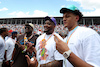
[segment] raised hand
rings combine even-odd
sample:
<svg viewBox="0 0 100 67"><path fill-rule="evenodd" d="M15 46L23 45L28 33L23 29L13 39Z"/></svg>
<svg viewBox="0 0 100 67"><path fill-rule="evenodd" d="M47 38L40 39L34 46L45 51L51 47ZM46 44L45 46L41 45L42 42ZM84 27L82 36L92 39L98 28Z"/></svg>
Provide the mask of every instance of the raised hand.
<svg viewBox="0 0 100 67"><path fill-rule="evenodd" d="M62 54L66 51L70 50L69 49L68 45L66 44L68 43L66 43L61 40L54 34L54 39L56 43L56 49Z"/></svg>
<svg viewBox="0 0 100 67"><path fill-rule="evenodd" d="M38 62L35 56L34 58L33 56L34 60L33 61L30 59L28 55L25 55L28 65L28 67L37 67L38 66Z"/></svg>

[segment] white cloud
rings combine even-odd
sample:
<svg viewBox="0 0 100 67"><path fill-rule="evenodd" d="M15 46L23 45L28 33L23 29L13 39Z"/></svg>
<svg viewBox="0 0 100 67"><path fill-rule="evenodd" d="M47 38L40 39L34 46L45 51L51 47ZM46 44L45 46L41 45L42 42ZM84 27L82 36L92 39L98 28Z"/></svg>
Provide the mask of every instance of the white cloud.
<svg viewBox="0 0 100 67"><path fill-rule="evenodd" d="M8 10L8 9L4 7L5 8L0 9L0 11L3 11Z"/></svg>
<svg viewBox="0 0 100 67"><path fill-rule="evenodd" d="M1 3L1 2L0 1L0 3Z"/></svg>
<svg viewBox="0 0 100 67"><path fill-rule="evenodd" d="M60 6L63 7L65 7L65 5Z"/></svg>
<svg viewBox="0 0 100 67"><path fill-rule="evenodd" d="M78 2L83 9L93 10L96 9L100 8L99 5L100 7L100 1L98 0L73 0L73 1ZM72 0L71 0L71 1L72 1Z"/></svg>
<svg viewBox="0 0 100 67"><path fill-rule="evenodd" d="M26 11L26 13L21 11L17 12L16 11L8 14L9 15L10 15L14 17L29 17L30 16L28 11L27 13Z"/></svg>
<svg viewBox="0 0 100 67"><path fill-rule="evenodd" d="M82 12L84 16L100 16L100 9L96 9L95 11L87 12Z"/></svg>
<svg viewBox="0 0 100 67"><path fill-rule="evenodd" d="M48 15L48 14L49 13L45 12L39 10L35 10L33 16L36 17L44 17Z"/></svg>
<svg viewBox="0 0 100 67"><path fill-rule="evenodd" d="M65 0L68 1L72 1L76 2L80 4L80 8L81 7L85 10L91 10L91 13L90 11L88 12L83 12L83 15L86 16L100 16L100 1L98 0Z"/></svg>
<svg viewBox="0 0 100 67"><path fill-rule="evenodd" d="M44 17L48 15L48 13L42 11L36 10L35 10L33 14L30 15L29 13L31 12L26 12L18 11L20 12L17 11L7 14L10 15L13 17Z"/></svg>

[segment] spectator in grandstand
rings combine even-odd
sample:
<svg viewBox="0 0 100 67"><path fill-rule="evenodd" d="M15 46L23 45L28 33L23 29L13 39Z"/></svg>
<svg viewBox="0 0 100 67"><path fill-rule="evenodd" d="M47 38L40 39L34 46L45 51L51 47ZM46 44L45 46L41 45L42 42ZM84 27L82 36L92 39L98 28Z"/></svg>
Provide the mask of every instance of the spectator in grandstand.
<svg viewBox="0 0 100 67"><path fill-rule="evenodd" d="M52 17L47 17L49 16L45 17L44 32L45 33L41 35L37 38L36 43L36 49L37 53L35 54L37 54L35 59L33 60L35 61L30 61L28 57L29 56L25 56L27 57L27 62L28 62L30 67L36 66L35 65L35 63L38 63L38 67L40 66L41 67L41 66L44 67L62 67L63 65L63 57L64 59L63 55L60 54L56 49L56 45L54 39L54 35L52 34L54 34L60 38L62 40L64 39L58 34L54 32L54 30L56 26L57 22L56 24L56 19ZM32 64L33 62L33 66L31 66ZM37 62L36 60L37 57Z"/></svg>
<svg viewBox="0 0 100 67"><path fill-rule="evenodd" d="M9 37L5 43L6 43L5 48L5 58L6 56L5 61L5 65L2 67L11 67L12 60L13 54L12 56L14 48L16 42L17 32L15 31L13 31L11 35L11 37Z"/></svg>
<svg viewBox="0 0 100 67"><path fill-rule="evenodd" d="M1 28L0 31L0 67L2 67L3 60L4 60L5 48L5 39L4 41L5 38L8 34L8 29L6 28Z"/></svg>
<svg viewBox="0 0 100 67"><path fill-rule="evenodd" d="M98 33L90 28L82 27L78 26L78 23L82 17L82 13L79 11L77 7L73 5L70 5L66 8L62 8L60 11L61 14L62 12L63 16L63 20L64 26L68 28L69 31L67 40L64 41L66 42L61 41L58 37L58 36L55 35L55 36L54 40L56 41L56 45L57 49L66 59L66 67L74 67L72 66L77 67L100 67L100 50L99 52L100 48L100 37Z"/></svg>
<svg viewBox="0 0 100 67"><path fill-rule="evenodd" d="M28 67L28 66L25 56L27 53L30 57L30 58L34 55L33 52L34 54L33 50L35 45L34 45L36 42L37 36L35 36L32 32L34 28L33 24L31 23L27 23L29 24L25 24L25 34L21 34L23 35L18 36L17 41L15 45L15 53L13 58L14 62L12 65L12 67Z"/></svg>

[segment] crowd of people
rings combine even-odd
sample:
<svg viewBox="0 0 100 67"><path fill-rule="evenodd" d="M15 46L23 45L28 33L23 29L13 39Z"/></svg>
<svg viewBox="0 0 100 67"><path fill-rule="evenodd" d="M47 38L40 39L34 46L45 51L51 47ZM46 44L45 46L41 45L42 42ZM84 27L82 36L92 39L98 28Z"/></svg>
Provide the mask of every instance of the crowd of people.
<svg viewBox="0 0 100 67"><path fill-rule="evenodd" d="M53 17L46 16L44 19L45 21L44 25L41 24L41 25L29 23L21 25L17 25L5 24L0 25L0 67L75 67L99 67L100 65L100 43L100 35L96 32L100 32L100 25L97 26L93 25L85 26L87 25L78 25L78 23L82 18L83 15L77 7L73 5L69 5L69 6L65 8L61 8L60 13L64 14L63 15L63 24L65 25L57 25L56 19Z"/></svg>
<svg viewBox="0 0 100 67"><path fill-rule="evenodd" d="M25 25L23 24L1 24L0 27L1 28L5 27L9 29L7 30L11 30L19 32L17 33L19 34L23 34L25 32L24 29ZM34 33L41 34L43 33L44 28L43 24L39 24L38 26L38 24L34 24ZM100 25L78 25L81 26L88 27L93 29L99 33L100 35ZM58 32L62 31L62 33L68 33L64 31L67 31L64 29L64 25L56 25L55 32L60 33Z"/></svg>

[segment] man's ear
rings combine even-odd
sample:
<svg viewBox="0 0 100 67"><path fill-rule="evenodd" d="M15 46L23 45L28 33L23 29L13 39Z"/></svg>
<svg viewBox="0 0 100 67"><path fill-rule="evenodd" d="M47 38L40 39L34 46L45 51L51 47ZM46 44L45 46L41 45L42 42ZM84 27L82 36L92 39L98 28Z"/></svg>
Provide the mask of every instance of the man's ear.
<svg viewBox="0 0 100 67"><path fill-rule="evenodd" d="M80 20L79 19L79 16L77 14L76 16L76 21Z"/></svg>

